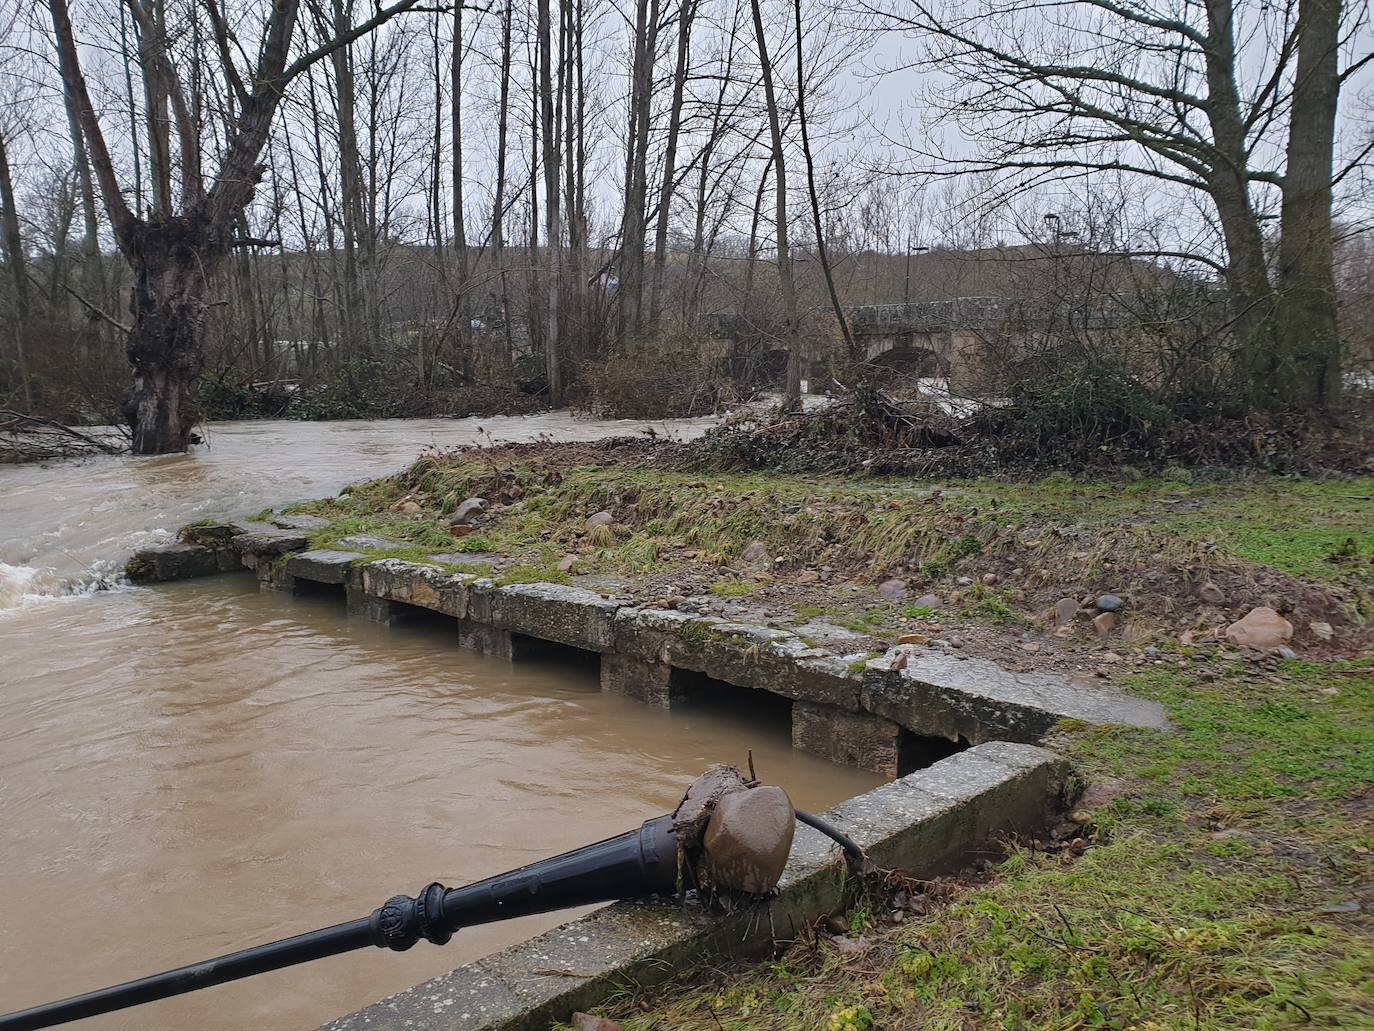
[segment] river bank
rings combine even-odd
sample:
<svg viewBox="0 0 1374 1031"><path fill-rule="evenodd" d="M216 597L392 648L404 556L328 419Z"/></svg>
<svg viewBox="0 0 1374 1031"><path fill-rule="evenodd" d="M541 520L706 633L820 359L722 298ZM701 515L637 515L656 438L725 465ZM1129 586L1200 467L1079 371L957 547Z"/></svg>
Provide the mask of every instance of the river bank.
<svg viewBox="0 0 1374 1031"><path fill-rule="evenodd" d="M1006 861L860 903L841 920L824 923L776 962L702 970L665 992L633 993L605 1011L631 1028L802 1028L1144 1026L1279 1027L1311 1021L1355 1025L1368 1018L1374 947L1368 919L1374 875L1369 799L1374 786L1374 671L1369 634L1374 481L1241 477L1209 482L1170 479L922 482L700 471L657 461L652 446L616 444L565 448L519 447L427 458L404 472L292 510L317 521L309 532L319 547L365 533L381 539L384 553L423 563L441 548L500 583L539 581L580 585L681 611L776 626L823 644L828 633L876 653L898 641L914 649L989 656L1010 669L1082 676L1160 703L1174 726L1170 731L1061 725L1048 741L1091 781L1084 803L1046 840L1011 845ZM1259 623L1277 636L1246 636Z"/></svg>

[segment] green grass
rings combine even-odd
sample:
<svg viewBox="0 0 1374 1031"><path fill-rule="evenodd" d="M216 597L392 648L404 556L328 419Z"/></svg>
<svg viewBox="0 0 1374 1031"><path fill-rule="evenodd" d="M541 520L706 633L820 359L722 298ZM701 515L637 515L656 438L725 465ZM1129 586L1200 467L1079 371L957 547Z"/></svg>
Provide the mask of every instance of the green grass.
<svg viewBox="0 0 1374 1031"><path fill-rule="evenodd" d="M751 597L757 593L760 585L756 581L752 581L734 578L725 578L714 581L709 587L710 593L718 597L727 598L740 598Z"/></svg>
<svg viewBox="0 0 1374 1031"><path fill-rule="evenodd" d="M1374 564L1374 478L1327 482L1264 478L1199 483L1181 476L1082 482L1060 474L1017 484L982 479L932 486L905 480L786 476L761 473L711 473L616 465L563 467L529 456L500 467L465 452L454 458L425 457L402 474L358 485L347 496L292 507L329 518L332 525L314 536L320 541L365 531L434 550L482 551L528 563L532 546L579 553L579 572L652 573L685 559L730 564L752 540L763 542L783 570L828 565L842 578L876 581L898 574L931 588L967 571L975 575L1008 558L1027 566L1027 574L1112 588L1120 570L1161 560L1181 569L1260 563L1308 580L1353 587L1352 606L1369 610ZM516 485L521 497L485 518L479 534L457 540L450 536L445 513L466 496L498 497ZM1003 622L1035 615L1019 611L1017 597L975 595L960 614L973 620ZM888 625L854 614L850 604L844 624L867 633ZM585 529L587 516L603 509L615 514L615 526ZM389 510L402 499L419 502L423 512L410 518ZM748 582L726 576L717 591L749 592Z"/></svg>
<svg viewBox="0 0 1374 1031"><path fill-rule="evenodd" d="M1238 665L1213 682L1177 670L1149 672L1128 685L1165 705L1175 728L1169 732L1063 726L1059 745L1093 782L1117 782L1119 793L1091 813L1096 844L1075 860L1014 846L989 883L964 890L924 919L869 934L871 951L850 959L827 947L798 946L774 962L698 972L696 983L621 1000L607 1009L631 1031L665 1028L699 1031L833 1028L843 1012L866 1010L872 1027L948 1031L1107 1028L1172 1029L1255 1029L1374 1026L1374 931L1366 917L1326 912L1327 905L1367 895L1374 873L1374 664L1285 663L1272 677Z"/></svg>

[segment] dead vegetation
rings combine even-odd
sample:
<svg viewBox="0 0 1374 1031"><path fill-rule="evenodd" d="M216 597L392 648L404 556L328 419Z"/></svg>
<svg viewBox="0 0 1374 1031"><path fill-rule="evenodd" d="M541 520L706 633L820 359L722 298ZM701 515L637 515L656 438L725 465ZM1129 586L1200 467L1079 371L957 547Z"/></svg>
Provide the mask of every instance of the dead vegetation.
<svg viewBox="0 0 1374 1031"><path fill-rule="evenodd" d="M1258 605L1274 608L1295 624L1294 646L1311 655L1358 649L1374 607L1370 587L1374 566L1374 488L1368 480L1289 482L1255 476L1218 483L1176 478L1076 480L1061 475L1014 483L984 479L922 484L896 478L705 471L683 463L684 449L672 443L622 440L578 445L515 445L425 457L403 474L359 487L343 498L311 507L352 532L373 532L414 545L482 555L499 575L507 566L608 588L642 600L791 621L819 616L878 640L962 624L1001 628L993 648L1016 650L1018 635L1034 630L1064 643L1095 641L1092 624L1075 616L1065 627L1053 615L1058 602L1110 594L1123 598L1125 611L1106 644L1121 647L1156 642L1220 643L1224 627ZM450 513L474 496L487 501L481 513L452 528ZM913 604L928 593L938 597L937 605ZM599 512L609 521L587 524Z"/></svg>
<svg viewBox="0 0 1374 1031"><path fill-rule="evenodd" d="M0 464L42 461L51 459L87 456L97 454L119 454L128 451L128 440L116 434L99 431L81 431L53 420L45 419L6 409L0 409Z"/></svg>

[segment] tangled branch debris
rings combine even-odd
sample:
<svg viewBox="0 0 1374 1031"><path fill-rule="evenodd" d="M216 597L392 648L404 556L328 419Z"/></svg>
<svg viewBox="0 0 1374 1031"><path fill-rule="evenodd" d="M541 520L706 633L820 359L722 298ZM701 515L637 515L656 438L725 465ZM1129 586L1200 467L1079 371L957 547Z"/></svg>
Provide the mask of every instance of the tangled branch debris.
<svg viewBox="0 0 1374 1031"><path fill-rule="evenodd" d="M40 418L9 409L0 409L0 464L40 461L57 458L78 457L96 454L121 454L128 450L127 441L116 435L108 433L95 434L85 433L56 421Z"/></svg>

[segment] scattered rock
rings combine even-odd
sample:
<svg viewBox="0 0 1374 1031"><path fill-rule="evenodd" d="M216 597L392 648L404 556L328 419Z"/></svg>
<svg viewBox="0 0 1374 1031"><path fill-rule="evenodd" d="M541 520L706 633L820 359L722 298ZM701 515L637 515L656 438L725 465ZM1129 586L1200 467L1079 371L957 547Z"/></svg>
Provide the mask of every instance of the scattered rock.
<svg viewBox="0 0 1374 1031"><path fill-rule="evenodd" d="M1103 594L1098 597L1095 602L1095 606L1098 612L1105 613L1115 613L1121 610L1124 606L1124 602L1119 596L1112 594Z"/></svg>
<svg viewBox="0 0 1374 1031"><path fill-rule="evenodd" d="M882 582L877 589L878 597L888 601L895 601L904 597L907 589L907 584L905 580L893 578Z"/></svg>
<svg viewBox="0 0 1374 1031"><path fill-rule="evenodd" d="M949 646L955 649L961 649L966 645L963 639L956 635L949 635L946 639Z"/></svg>
<svg viewBox="0 0 1374 1031"><path fill-rule="evenodd" d="M812 584L820 581L820 575L816 570L810 569L803 569L795 576L795 581L800 584Z"/></svg>
<svg viewBox="0 0 1374 1031"><path fill-rule="evenodd" d="M560 572L567 573L571 571L574 565L578 560L579 556L569 553L564 556L560 561L557 567Z"/></svg>
<svg viewBox="0 0 1374 1031"><path fill-rule="evenodd" d="M575 1012L571 1018L571 1025L574 1031L623 1031L622 1025L611 1020L583 1012Z"/></svg>
<svg viewBox="0 0 1374 1031"><path fill-rule="evenodd" d="M1061 626L1070 624L1075 618L1079 608L1078 599L1066 596L1055 603L1055 615L1056 623Z"/></svg>
<svg viewBox="0 0 1374 1031"><path fill-rule="evenodd" d="M416 514L422 512L422 506L414 501L403 501L395 509L402 514Z"/></svg>
<svg viewBox="0 0 1374 1031"><path fill-rule="evenodd" d="M851 955L863 952L868 948L868 940L864 938L855 939L844 934L831 938L831 942L837 950L843 954Z"/></svg>
<svg viewBox="0 0 1374 1031"><path fill-rule="evenodd" d="M973 578L966 576L961 576L956 579L956 583L960 586L971 586L974 582Z"/></svg>
<svg viewBox="0 0 1374 1031"><path fill-rule="evenodd" d="M1281 645L1277 650L1280 657L1287 660L1293 660L1299 658L1298 653L1293 649L1286 645Z"/></svg>
<svg viewBox="0 0 1374 1031"><path fill-rule="evenodd" d="M932 593L928 593L916 599L915 606L932 609L938 609L941 605L941 598L937 595Z"/></svg>
<svg viewBox="0 0 1374 1031"><path fill-rule="evenodd" d="M899 645L926 645L930 643L930 639L927 635L916 633L909 633L898 636L896 643Z"/></svg>
<svg viewBox="0 0 1374 1031"><path fill-rule="evenodd" d="M614 524L614 516L608 511L603 510L594 514L587 519L584 525L586 530L590 530L598 526L610 526Z"/></svg>
<svg viewBox="0 0 1374 1031"><path fill-rule="evenodd" d="M470 522L472 517L482 513L485 509L487 503L485 499L478 497L470 497L458 505L451 519L451 523L463 523Z"/></svg>
<svg viewBox="0 0 1374 1031"><path fill-rule="evenodd" d="M1309 630L1319 641L1328 642L1332 640L1334 636L1334 630L1332 626L1329 622L1313 622L1309 624Z"/></svg>
<svg viewBox="0 0 1374 1031"><path fill-rule="evenodd" d="M1112 611L1105 611L1098 614L1093 620L1094 633L1100 638L1106 638L1116 626L1117 620L1116 614Z"/></svg>
<svg viewBox="0 0 1374 1031"><path fill-rule="evenodd" d="M1073 823L1081 826L1091 822L1091 815L1087 810L1080 809L1075 811L1071 814L1070 819Z"/></svg>
<svg viewBox="0 0 1374 1031"><path fill-rule="evenodd" d="M1234 646L1258 649L1274 649L1291 641L1293 630L1292 624L1271 607L1263 606L1252 609L1241 619L1229 625L1225 632L1226 639Z"/></svg>
<svg viewBox="0 0 1374 1031"><path fill-rule="evenodd" d="M988 572L981 577L981 582L986 586L993 586L999 582L999 578L996 573Z"/></svg>
<svg viewBox="0 0 1374 1031"><path fill-rule="evenodd" d="M1223 605L1226 601L1226 596L1216 584L1208 581L1199 588L1198 593L1199 599L1208 604L1217 605Z"/></svg>
<svg viewBox="0 0 1374 1031"><path fill-rule="evenodd" d="M767 546L762 541L754 540L744 548L741 556L743 563L754 566L767 566L771 560Z"/></svg>
<svg viewBox="0 0 1374 1031"><path fill-rule="evenodd" d="M1321 912L1328 914L1344 914L1359 913L1362 907L1360 901L1356 899L1351 899L1340 902L1329 904L1322 907Z"/></svg>
<svg viewBox="0 0 1374 1031"><path fill-rule="evenodd" d="M1032 654L1038 653L1041 649L1041 644L1034 642L1020 642L1018 646L1022 651Z"/></svg>

